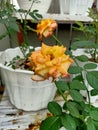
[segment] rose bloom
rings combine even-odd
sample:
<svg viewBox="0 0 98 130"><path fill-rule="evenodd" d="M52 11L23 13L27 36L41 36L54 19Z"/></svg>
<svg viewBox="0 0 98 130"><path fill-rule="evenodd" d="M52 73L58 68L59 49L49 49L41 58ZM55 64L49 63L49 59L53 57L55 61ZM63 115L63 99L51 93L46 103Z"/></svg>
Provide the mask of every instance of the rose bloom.
<svg viewBox="0 0 98 130"><path fill-rule="evenodd" d="M67 73L69 66L72 64L73 60L69 57L70 56L65 54L66 49L63 45L61 46L56 45L52 46L45 45L43 42L42 45L41 49L34 51L29 58L29 62L28 65L31 69L32 70L34 71L34 74L32 78L33 80L37 80L38 76L40 76L42 80L49 79L47 78L51 77L53 78L53 82L56 78L61 77L67 77L69 76L68 71ZM37 75L36 79L34 76L36 76Z"/></svg>
<svg viewBox="0 0 98 130"><path fill-rule="evenodd" d="M55 20L49 19L45 19L41 20L42 21L38 24L37 25L37 35L39 35L39 39L42 40L44 36L46 38L50 36L55 32L53 31L57 28L57 24Z"/></svg>

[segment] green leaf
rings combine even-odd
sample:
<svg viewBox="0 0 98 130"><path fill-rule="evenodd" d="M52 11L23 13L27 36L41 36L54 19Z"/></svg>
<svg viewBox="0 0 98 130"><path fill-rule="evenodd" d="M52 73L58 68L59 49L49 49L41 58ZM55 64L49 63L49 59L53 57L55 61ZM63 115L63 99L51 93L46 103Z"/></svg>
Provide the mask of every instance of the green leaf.
<svg viewBox="0 0 98 130"><path fill-rule="evenodd" d="M63 114L61 117L61 122L64 127L68 130L76 130L76 124L73 117L72 117L68 114Z"/></svg>
<svg viewBox="0 0 98 130"><path fill-rule="evenodd" d="M82 31L84 30L84 24L82 22L78 21L76 21L76 23L78 26L77 28L75 25L74 29Z"/></svg>
<svg viewBox="0 0 98 130"><path fill-rule="evenodd" d="M69 90L69 88L66 82L64 81L55 81L55 83L58 89L63 90L61 91Z"/></svg>
<svg viewBox="0 0 98 130"><path fill-rule="evenodd" d="M83 81L83 77L80 73L79 75L77 75L72 79L74 80Z"/></svg>
<svg viewBox="0 0 98 130"><path fill-rule="evenodd" d="M84 112L85 110L88 114L89 113L91 108L90 109L89 104L85 104Z"/></svg>
<svg viewBox="0 0 98 130"><path fill-rule="evenodd" d="M87 121L87 130L96 130L95 126L91 118L88 118Z"/></svg>
<svg viewBox="0 0 98 130"><path fill-rule="evenodd" d="M78 74L82 72L82 68L78 66L70 66L69 70L67 71L71 74Z"/></svg>
<svg viewBox="0 0 98 130"><path fill-rule="evenodd" d="M86 77L88 82L94 89L98 90L98 71L90 71L92 72L87 72Z"/></svg>
<svg viewBox="0 0 98 130"><path fill-rule="evenodd" d="M39 19L43 18L41 14L37 13L36 14L37 18Z"/></svg>
<svg viewBox="0 0 98 130"><path fill-rule="evenodd" d="M83 98L81 94L79 94L81 93L76 90L70 90L70 94L73 99L74 100L78 102L84 101L83 100Z"/></svg>
<svg viewBox="0 0 98 130"><path fill-rule="evenodd" d="M95 44L94 43L93 48L98 49L98 44Z"/></svg>
<svg viewBox="0 0 98 130"><path fill-rule="evenodd" d="M91 41L85 40L81 41L83 40L79 41L77 41L73 43L72 44L71 49L75 49L74 50L78 48L82 48L91 47L95 45L96 44Z"/></svg>
<svg viewBox="0 0 98 130"><path fill-rule="evenodd" d="M38 10L34 10L28 14L33 18L33 19L38 20L42 18L42 15L38 13L40 11Z"/></svg>
<svg viewBox="0 0 98 130"><path fill-rule="evenodd" d="M12 20L12 22L9 22L9 28L13 29L13 30L18 32L19 31L19 27L18 26L16 22L15 24Z"/></svg>
<svg viewBox="0 0 98 130"><path fill-rule="evenodd" d="M0 19L0 22L1 24L5 24L7 20L7 18L3 18L5 19Z"/></svg>
<svg viewBox="0 0 98 130"><path fill-rule="evenodd" d="M90 115L93 120L98 121L98 110L92 110L91 112L90 110Z"/></svg>
<svg viewBox="0 0 98 130"><path fill-rule="evenodd" d="M95 96L98 95L98 90L94 89L92 89L91 92L91 96Z"/></svg>
<svg viewBox="0 0 98 130"><path fill-rule="evenodd" d="M1 35L0 36L0 40L7 36L8 34L8 32L6 32Z"/></svg>
<svg viewBox="0 0 98 130"><path fill-rule="evenodd" d="M31 12L30 13L30 14L39 12L40 11L36 9Z"/></svg>
<svg viewBox="0 0 98 130"><path fill-rule="evenodd" d="M50 117L49 117L42 122L40 128L40 130L59 130L60 128L60 124L61 126L59 118L60 117L54 116Z"/></svg>
<svg viewBox="0 0 98 130"><path fill-rule="evenodd" d="M70 56L71 58L72 56L72 52L71 51L67 49L65 53L66 54Z"/></svg>
<svg viewBox="0 0 98 130"><path fill-rule="evenodd" d="M66 103L66 105L68 109L68 110L73 117L79 118L80 115L78 110L74 102L69 101L69 102Z"/></svg>
<svg viewBox="0 0 98 130"><path fill-rule="evenodd" d="M8 21L9 26L8 27L12 29L13 29L13 30L18 32L19 31L19 27L16 20L17 20L16 17L10 17Z"/></svg>
<svg viewBox="0 0 98 130"><path fill-rule="evenodd" d="M48 104L48 110L54 115L61 115L62 113L62 109L60 105L54 101L50 102Z"/></svg>
<svg viewBox="0 0 98 130"><path fill-rule="evenodd" d="M81 90L86 90L86 86L79 81L77 80L73 80L70 84L70 88L72 89Z"/></svg>
<svg viewBox="0 0 98 130"><path fill-rule="evenodd" d="M98 130L98 121L95 121L93 120L96 130Z"/></svg>
<svg viewBox="0 0 98 130"><path fill-rule="evenodd" d="M87 69L93 69L97 68L97 64L93 63L88 63L84 65L84 68Z"/></svg>
<svg viewBox="0 0 98 130"><path fill-rule="evenodd" d="M85 117L88 116L91 108L90 108L89 104L85 104L82 111L84 111L82 113Z"/></svg>
<svg viewBox="0 0 98 130"><path fill-rule="evenodd" d="M27 10L21 9L19 9L18 12L21 13L27 13Z"/></svg>
<svg viewBox="0 0 98 130"><path fill-rule="evenodd" d="M77 106L78 110L79 110L83 111L86 105L84 101L80 102L77 102Z"/></svg>
<svg viewBox="0 0 98 130"><path fill-rule="evenodd" d="M76 56L76 58L80 61L85 62L89 60L87 56L83 55L79 55L81 56Z"/></svg>

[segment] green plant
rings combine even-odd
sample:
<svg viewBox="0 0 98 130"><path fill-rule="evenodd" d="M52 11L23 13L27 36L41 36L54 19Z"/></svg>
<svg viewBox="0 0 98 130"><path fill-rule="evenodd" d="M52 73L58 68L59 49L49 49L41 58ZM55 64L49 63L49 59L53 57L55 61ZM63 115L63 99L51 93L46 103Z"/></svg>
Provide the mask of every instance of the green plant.
<svg viewBox="0 0 98 130"><path fill-rule="evenodd" d="M73 53L69 51L68 53L72 58L74 62L75 63L71 66L70 66L68 71L70 75L72 75L73 78L68 82L60 80L56 81L55 82L57 88L57 92L61 95L64 101L62 105L55 101L49 102L48 105L48 109L51 114L51 116L43 120L40 127L40 130L61 130L59 129L63 127L67 130L97 130L98 128L98 116L97 118L98 112L98 107L93 105L91 101L91 96L93 96L98 95L98 85L97 87L98 81L98 71L94 69L98 68L97 67L97 64L91 62L87 62L89 61L89 59L86 55L82 55L78 56L73 55ZM83 33L85 28L86 28L86 32L88 30L88 34L89 32L91 35L86 41L78 41L74 43L73 44L71 48L76 50L81 47L85 47L90 49L93 47L96 51L97 47L97 43L96 42L88 41L92 38L92 32L93 34L96 30L96 28L92 25L85 27L83 26L84 25L77 22L77 23L82 26L78 28L76 29L83 31ZM82 95L81 90L85 91L87 95L86 98ZM92 88L90 91L88 88L89 84ZM93 32L89 30L87 29L90 28L91 27L93 31ZM83 63L81 67L81 65L80 62ZM87 83L85 81L86 79ZM71 96L70 97L70 98L67 97ZM87 99L88 97L88 101Z"/></svg>
<svg viewBox="0 0 98 130"><path fill-rule="evenodd" d="M21 43L19 43L20 48L25 58L27 56L28 58L27 51L29 48L29 54L32 50L33 49L30 50L29 46L28 31L29 30L35 32L37 31L33 28L31 27L30 27L28 23L30 22L33 23L38 23L39 20L42 19L42 15L40 13L39 15L39 10L38 9L32 10L33 4L36 3L41 2L38 0L32 0L32 2L28 10L21 9L17 10L17 14L19 15L20 19L19 25L21 29L20 28L20 32L22 28L23 38L23 42ZM31 18L28 22L27 18L29 15Z"/></svg>
<svg viewBox="0 0 98 130"><path fill-rule="evenodd" d="M97 67L96 66L94 63L84 64L82 67L77 60L77 59L83 62L85 62L89 60L86 56L82 55L83 56L74 56L70 51L69 53L67 52L73 59L75 65L70 66L69 70L68 71L70 75L76 74L76 75L70 82L66 83L66 81L59 80L55 82L58 92L63 98L64 102L63 105L62 105L57 102L53 101L48 103L48 109L52 115L41 122L40 130L60 130L61 127L63 127L67 129L68 130L97 130L98 128L98 108L92 105L91 101L90 100L90 92L87 87L84 80L84 76L83 73L86 72L86 77L88 84L92 86L91 94L94 95L98 95L98 86L97 88L98 80L98 71L94 71L93 69ZM48 21L50 24L46 24L47 22L47 21L46 21L43 27L47 27L45 28L40 28L38 33L42 36L41 37L45 36L47 37L51 34L55 39L60 46L63 44L53 35L52 34L55 28L55 26L52 26L57 24L54 21L50 22L52 20L48 20ZM87 45L92 45L92 41L91 43L87 41L83 42L82 41L83 45L79 44L76 47L77 43L73 46L72 44L72 48L76 49L81 46L81 47L88 42L89 44L86 45L86 47L90 47ZM23 28L26 32L23 33L27 35L26 33L28 29L32 30L32 28L28 26L26 21L23 20L22 22L24 26ZM88 100L87 102L81 93L81 90L85 90L87 92ZM49 57L49 61L53 59L54 58L52 54L51 56L51 51L48 52L47 45L44 49L44 51L50 54ZM25 45L27 45L26 47L27 49L28 43L26 38L25 40L27 41L23 42L22 46L24 50ZM53 73L56 79L56 76L59 76L60 72L55 70L56 73ZM22 12L25 13L30 14L30 12L21 10L19 10L20 15ZM61 63L60 66L64 62L60 62L64 60L61 60L60 58L59 62ZM60 55L59 51L56 51L57 57L59 52L59 56ZM46 66L44 73L46 74L45 71L46 71L48 67ZM37 11L36 11L32 13L34 14L35 12L38 17L37 12ZM14 61L18 59L20 57L16 57L16 59L14 59ZM69 66L69 64L66 68L66 72ZM71 98L69 100L68 98L69 94ZM97 46L94 42L94 47ZM43 62L39 59L38 64L39 66L39 61ZM23 51L25 57L25 52L23 49ZM55 64L54 68L59 66L57 66ZM31 60L31 64L33 63ZM64 71L63 75L64 77L64 73L65 73ZM40 67L43 67L43 63L42 66ZM68 75L68 73L65 74ZM26 18L27 14L25 17ZM48 62L51 63L53 62ZM52 64L47 64L50 65Z"/></svg>
<svg viewBox="0 0 98 130"><path fill-rule="evenodd" d="M29 47L28 34L28 30L29 30L36 31L28 25L28 21L27 20L28 14L31 18L30 22L33 23L35 23L42 18L42 15L38 13L38 12L37 8L36 10L32 10L31 12L32 7L34 3L38 3L40 1L38 0L32 0L32 2L29 9L28 10L20 9L16 9L14 4L13 4L12 5L10 0L1 0L0 3L0 22L6 29L6 31L2 34L0 35L0 39L1 39L7 36L8 35L10 39L11 42L12 35L16 33L21 31L20 28L21 28L23 32L22 31L23 35L23 41L20 46L19 42L18 44L25 58L27 54L26 53ZM17 15L17 13L20 18L20 21L18 20ZM11 2L13 3L15 2Z"/></svg>
<svg viewBox="0 0 98 130"><path fill-rule="evenodd" d="M7 36L8 34L10 39L11 37L11 36L14 32L19 31L19 30L16 19L18 19L12 15L16 12L16 8L15 10L14 5L10 4L10 0L1 0L0 3L0 23L5 26L6 30L6 32L2 34L0 34L0 39L1 39Z"/></svg>
<svg viewBox="0 0 98 130"><path fill-rule="evenodd" d="M92 105L92 104L90 101L90 92L85 84L84 79L83 72L86 71L86 77L88 82L92 87L93 88L91 91L92 96L97 95L98 95L98 86L97 88L98 80L98 71L87 71L87 66L84 67L84 68L80 66L77 63L77 66L71 66L69 69L69 73L72 74L76 74L78 75L74 78L68 83L65 81L60 80L55 82L57 89L59 93L63 98L64 99L64 103L62 107L59 103L53 101L48 103L48 109L52 115L52 116L47 118L43 121L41 125L40 130L55 130L60 130L61 126L62 127L66 128L66 130L97 130L98 128L98 120L97 116L98 112L98 108ZM88 100L87 102L81 93L81 90L85 90L87 92ZM68 97L70 94L71 98L69 100ZM91 64L90 66L92 68L93 68Z"/></svg>
<svg viewBox="0 0 98 130"><path fill-rule="evenodd" d="M78 48L86 48L86 53L89 54L89 58L91 61L98 62L98 15L97 11L93 10L94 9L89 9L88 15L92 20L90 24L85 24L81 22L76 22L77 27L75 26L73 27L74 29L79 31L83 33L82 39L80 36L80 38L78 37L73 44L71 48L71 49L75 49L74 50Z"/></svg>
<svg viewBox="0 0 98 130"><path fill-rule="evenodd" d="M2 34L0 34L0 39L2 39L6 37L7 36L9 36L11 47L13 43L12 42L13 35L17 34L16 33L20 35L22 34L22 39L23 39L20 44L17 40L17 44L20 48L20 49L24 56L24 59L18 58L17 57L12 60L10 64L14 69L19 67L19 65L23 64L24 60L26 63L27 58L31 52L32 51L34 51L34 48L30 48L30 46L28 36L28 32L29 30L33 31L37 31L31 27L30 27L28 23L31 22L32 23L36 23L43 17L41 16L43 15L39 14L38 9L33 10L31 11L33 4L36 3L41 2L38 0L32 0L31 4L28 10L20 9L16 9L14 4L13 4L14 2L12 1L12 5L10 0L1 0L0 3L0 24L1 24L5 27L6 31ZM27 17L30 16L31 18L32 19L28 21L30 22L28 22ZM20 17L20 20L17 18ZM16 63L19 62L18 64ZM23 68L22 66L21 68Z"/></svg>

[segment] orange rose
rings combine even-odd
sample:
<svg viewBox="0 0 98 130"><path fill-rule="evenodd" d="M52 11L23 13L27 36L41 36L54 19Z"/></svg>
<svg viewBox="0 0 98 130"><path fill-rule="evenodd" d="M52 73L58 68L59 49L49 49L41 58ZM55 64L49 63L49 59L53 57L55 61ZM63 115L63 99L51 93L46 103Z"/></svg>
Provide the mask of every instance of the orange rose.
<svg viewBox="0 0 98 130"><path fill-rule="evenodd" d="M56 28L57 28L57 24L55 20L49 19L44 19L38 24L37 25L37 35L39 35L39 38L41 41L44 36L45 38L51 36Z"/></svg>
<svg viewBox="0 0 98 130"><path fill-rule="evenodd" d="M44 78L42 79L49 79L47 78L52 77L54 81L57 77L65 77L69 75L68 72L67 73L69 67L72 63L73 62L71 58L67 55L65 53L66 48L63 46L53 45L55 46L48 46L43 43L42 46L43 47L39 50L33 52L29 58L29 64L28 64L30 67L35 73L35 75L39 75L40 76Z"/></svg>

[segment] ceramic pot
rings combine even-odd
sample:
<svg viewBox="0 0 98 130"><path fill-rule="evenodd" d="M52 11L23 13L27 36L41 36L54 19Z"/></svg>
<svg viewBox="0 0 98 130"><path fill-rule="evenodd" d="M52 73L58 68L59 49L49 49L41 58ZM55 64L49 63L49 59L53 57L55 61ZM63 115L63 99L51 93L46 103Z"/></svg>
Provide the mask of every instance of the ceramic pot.
<svg viewBox="0 0 98 130"><path fill-rule="evenodd" d="M53 100L54 97L56 92L56 88L55 84L50 81L52 80L48 80L37 82L32 80L31 78L33 74L33 72L32 71L17 69L15 70L10 67L5 66L4 63L7 62L11 61L11 59L17 55L23 57L23 56L19 48L14 48L16 49L8 49L3 52L2 53L0 56L0 60L1 78L2 80L4 85L5 85L9 98L11 102L16 108L21 109L27 111L36 111L47 107L48 102Z"/></svg>

